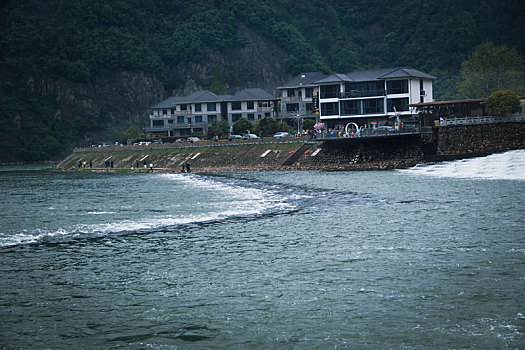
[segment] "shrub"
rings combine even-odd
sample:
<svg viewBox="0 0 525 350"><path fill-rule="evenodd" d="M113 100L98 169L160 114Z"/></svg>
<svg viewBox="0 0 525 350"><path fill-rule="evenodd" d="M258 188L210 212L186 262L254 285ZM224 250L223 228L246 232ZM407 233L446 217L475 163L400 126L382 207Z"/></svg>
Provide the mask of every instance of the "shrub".
<svg viewBox="0 0 525 350"><path fill-rule="evenodd" d="M497 91L491 94L488 98L486 102L486 112L490 115L495 115L502 116L510 114L519 111L521 106L519 97L514 91L510 90L505 90L503 91Z"/></svg>

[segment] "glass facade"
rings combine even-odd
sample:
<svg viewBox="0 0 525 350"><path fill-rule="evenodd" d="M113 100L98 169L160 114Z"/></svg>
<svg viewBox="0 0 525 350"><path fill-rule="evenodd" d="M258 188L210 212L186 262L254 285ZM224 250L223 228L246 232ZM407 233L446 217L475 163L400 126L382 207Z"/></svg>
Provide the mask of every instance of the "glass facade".
<svg viewBox="0 0 525 350"><path fill-rule="evenodd" d="M389 99L387 101L387 108L388 112L392 112L409 111L409 105L408 107L409 102L409 98L405 98L401 98Z"/></svg>
<svg viewBox="0 0 525 350"><path fill-rule="evenodd" d="M339 85L321 85L320 88L320 98L335 98L339 97L340 89Z"/></svg>
<svg viewBox="0 0 525 350"><path fill-rule="evenodd" d="M386 82L387 88L387 94L397 94L408 93L408 80L404 79L405 80L396 80L388 81Z"/></svg>
<svg viewBox="0 0 525 350"><path fill-rule="evenodd" d="M333 102L329 103L321 103L321 115L325 116L338 115L339 113L339 106L338 102Z"/></svg>

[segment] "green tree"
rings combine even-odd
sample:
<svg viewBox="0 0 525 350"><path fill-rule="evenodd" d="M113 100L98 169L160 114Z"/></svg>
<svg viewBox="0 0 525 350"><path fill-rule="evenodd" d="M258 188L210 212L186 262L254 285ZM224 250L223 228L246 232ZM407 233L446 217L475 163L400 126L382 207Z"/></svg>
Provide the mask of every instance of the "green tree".
<svg viewBox="0 0 525 350"><path fill-rule="evenodd" d="M315 123L315 121L311 119L304 119L303 121L302 128L305 130L313 130Z"/></svg>
<svg viewBox="0 0 525 350"><path fill-rule="evenodd" d="M244 134L251 130L253 128L253 124L246 119L245 118L241 118L233 124L233 133L236 134Z"/></svg>
<svg viewBox="0 0 525 350"><path fill-rule="evenodd" d="M459 84L460 93L465 97L475 98L476 97L485 97L496 91L501 90L509 89L522 93L525 89L524 76L524 59L513 49L509 49L506 45L496 46L490 41L477 47L469 58L462 63L461 68L462 81Z"/></svg>
<svg viewBox="0 0 525 350"><path fill-rule="evenodd" d="M519 111L521 106L520 100L518 96L514 91L510 90L506 90L504 91L497 91L491 94L488 98L486 102L486 112L490 115L495 115L502 116Z"/></svg>
<svg viewBox="0 0 525 350"><path fill-rule="evenodd" d="M262 136L269 136L274 134L278 129L278 124L276 120L274 118L270 117L265 117L261 119L260 119L255 122L255 131L261 135Z"/></svg>
<svg viewBox="0 0 525 350"><path fill-rule="evenodd" d="M210 128L216 136L221 137L225 137L228 133L230 129L229 123L225 120L219 120L221 121L213 120Z"/></svg>

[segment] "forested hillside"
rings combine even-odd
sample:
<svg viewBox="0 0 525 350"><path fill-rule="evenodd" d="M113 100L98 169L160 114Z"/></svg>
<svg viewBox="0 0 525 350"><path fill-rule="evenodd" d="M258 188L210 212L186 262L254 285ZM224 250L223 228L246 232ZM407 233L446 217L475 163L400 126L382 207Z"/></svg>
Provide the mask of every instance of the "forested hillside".
<svg viewBox="0 0 525 350"><path fill-rule="evenodd" d="M398 66L410 66L437 76L434 97L438 99L458 97L457 85L461 64L478 44L489 41L515 48L523 56L525 48L525 7L520 0L453 0L429 1L343 0L298 2L289 0L124 0L101 1L93 0L13 0L2 2L0 10L0 162L21 160L32 161L58 157L75 145L115 138L131 124L142 125L149 106L174 93L183 94L195 89L209 89L221 93L247 87L262 87L269 91L301 71L346 72L357 69Z"/></svg>

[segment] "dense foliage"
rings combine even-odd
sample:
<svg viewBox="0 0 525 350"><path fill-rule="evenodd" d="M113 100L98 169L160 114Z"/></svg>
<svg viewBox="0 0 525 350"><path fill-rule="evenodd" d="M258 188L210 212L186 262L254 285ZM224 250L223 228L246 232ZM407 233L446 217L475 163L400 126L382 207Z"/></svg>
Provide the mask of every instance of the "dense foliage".
<svg viewBox="0 0 525 350"><path fill-rule="evenodd" d="M487 42L477 47L469 58L462 63L461 70L463 81L459 84L461 93L466 96L474 98L487 97L492 93L504 89L511 89L520 93L525 93L525 71L524 60L514 49L510 49L504 45L496 46L492 42Z"/></svg>
<svg viewBox="0 0 525 350"><path fill-rule="evenodd" d="M486 111L489 115L493 115L502 116L507 115L519 111L521 106L519 97L514 91L510 90L506 90L504 91L497 91L491 94L488 98L486 102Z"/></svg>
<svg viewBox="0 0 525 350"><path fill-rule="evenodd" d="M239 120L235 122L232 126L233 132L233 134L237 134L241 135L245 134L250 133L253 128L253 124L245 118L240 118Z"/></svg>
<svg viewBox="0 0 525 350"><path fill-rule="evenodd" d="M246 26L280 47L288 56L283 63L291 75L305 71L344 72L377 67L410 66L438 76L433 93L436 99L459 97L457 86L461 64L478 45L487 41L517 49L522 57L525 46L525 7L520 0L446 0L438 1L344 0L299 2L290 0L53 0L7 0L0 5L0 161L8 159L31 160L48 159L70 149L73 144L91 132L108 129L107 112L96 112L82 105L59 116L56 96L33 93L27 80L36 74L52 81L66 81L79 84L92 84L110 71L132 71L152 73L159 77L168 91L176 87L172 72L178 65L205 62L210 52L220 52L245 45L245 38L238 34L239 26ZM216 74L200 87L223 93L228 81L223 80L229 75L218 68Z"/></svg>

